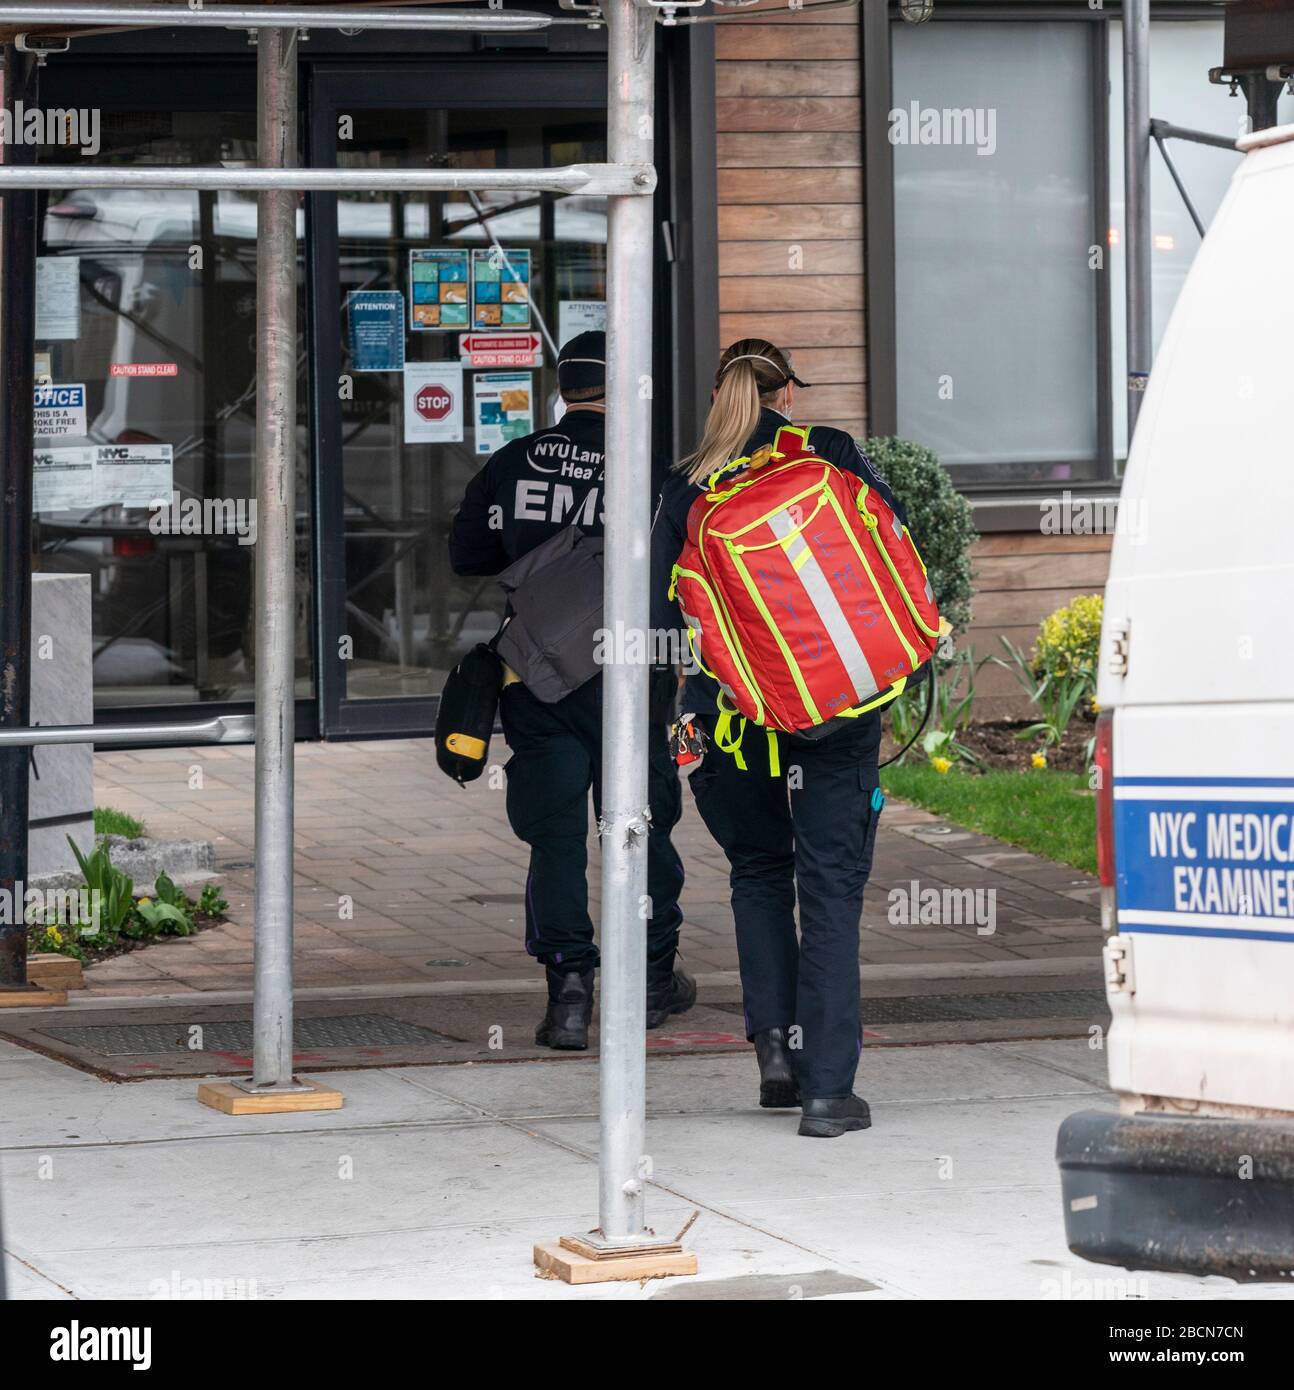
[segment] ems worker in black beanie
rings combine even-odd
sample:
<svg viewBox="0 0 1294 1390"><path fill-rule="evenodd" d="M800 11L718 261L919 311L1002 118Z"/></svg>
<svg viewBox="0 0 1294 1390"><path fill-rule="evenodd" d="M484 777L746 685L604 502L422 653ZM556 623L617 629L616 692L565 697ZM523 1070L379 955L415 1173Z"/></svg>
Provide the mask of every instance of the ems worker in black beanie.
<svg viewBox="0 0 1294 1390"><path fill-rule="evenodd" d="M565 1050L586 1049L598 955L588 908L587 867L588 801L591 790L596 814L600 798L602 680L600 674L554 704L541 703L520 681L507 684L501 697L500 716L512 756L507 765L507 811L513 831L531 850L525 901L527 951L546 965L549 1005L535 1035L538 1044ZM603 531L606 346L603 332L585 332L567 342L558 356L558 385L566 410L559 424L505 444L470 482L449 534L450 561L455 574L470 576L496 574L570 524L598 537ZM683 867L669 836L681 813L681 790L665 733L674 676L654 672L650 736L648 888L652 913L648 925L647 1028L654 1028L690 1008L696 997L695 981L676 963Z"/></svg>

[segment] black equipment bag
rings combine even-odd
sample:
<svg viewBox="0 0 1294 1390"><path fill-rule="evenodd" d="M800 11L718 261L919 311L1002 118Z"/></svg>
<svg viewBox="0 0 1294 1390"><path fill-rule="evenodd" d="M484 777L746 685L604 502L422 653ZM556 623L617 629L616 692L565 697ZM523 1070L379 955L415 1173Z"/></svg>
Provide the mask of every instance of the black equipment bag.
<svg viewBox="0 0 1294 1390"><path fill-rule="evenodd" d="M599 636L603 630L603 536L590 536L571 524L513 563L497 578L507 598L509 617L495 643L499 654L535 697L544 703L556 703L599 673Z"/></svg>
<svg viewBox="0 0 1294 1390"><path fill-rule="evenodd" d="M462 786L477 779L486 766L491 736L494 728L503 680L503 662L490 645L479 644L468 652L447 678L440 699L435 731L437 765Z"/></svg>

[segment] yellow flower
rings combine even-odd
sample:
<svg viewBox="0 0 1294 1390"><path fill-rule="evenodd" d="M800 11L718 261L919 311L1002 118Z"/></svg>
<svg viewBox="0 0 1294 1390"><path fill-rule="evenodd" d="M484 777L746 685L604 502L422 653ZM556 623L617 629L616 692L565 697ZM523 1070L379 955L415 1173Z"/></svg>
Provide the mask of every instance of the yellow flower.
<svg viewBox="0 0 1294 1390"><path fill-rule="evenodd" d="M1045 769L1047 766L1047 760L1045 752L1035 752L1031 758L1031 764L1034 769Z"/></svg>
<svg viewBox="0 0 1294 1390"><path fill-rule="evenodd" d="M1092 700L1090 708L1093 713L1099 714L1101 711L1101 707L1096 700Z"/></svg>
<svg viewBox="0 0 1294 1390"><path fill-rule="evenodd" d="M952 762L948 759L943 757L933 757L930 762L937 772L941 774L946 774L952 766Z"/></svg>
<svg viewBox="0 0 1294 1390"><path fill-rule="evenodd" d="M47 931L48 938L56 945L61 944L63 939L61 934L57 927L51 926Z"/></svg>
<svg viewBox="0 0 1294 1390"><path fill-rule="evenodd" d="M151 900L147 897L142 897L136 900L138 906L144 906L149 904Z"/></svg>

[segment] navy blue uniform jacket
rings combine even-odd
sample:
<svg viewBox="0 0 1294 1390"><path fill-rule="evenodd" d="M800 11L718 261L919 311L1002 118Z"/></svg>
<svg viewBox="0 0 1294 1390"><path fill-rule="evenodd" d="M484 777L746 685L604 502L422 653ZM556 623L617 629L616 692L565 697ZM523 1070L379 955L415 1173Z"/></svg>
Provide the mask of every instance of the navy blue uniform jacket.
<svg viewBox="0 0 1294 1390"><path fill-rule="evenodd" d="M496 452L470 481L448 536L450 561L455 574L469 576L494 575L571 523L592 536L603 534L603 505L605 418L601 411L579 409L568 412L556 426L510 442Z"/></svg>

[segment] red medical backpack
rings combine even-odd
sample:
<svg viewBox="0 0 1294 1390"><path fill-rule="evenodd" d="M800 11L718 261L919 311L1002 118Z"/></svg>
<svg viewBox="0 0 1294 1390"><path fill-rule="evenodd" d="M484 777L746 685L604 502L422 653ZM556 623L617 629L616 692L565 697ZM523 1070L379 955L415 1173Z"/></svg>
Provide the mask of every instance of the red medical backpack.
<svg viewBox="0 0 1294 1390"><path fill-rule="evenodd" d="M809 430L785 425L771 446L716 472L689 512L687 541L674 571L671 593L677 596L697 661L721 686L720 709L769 729L802 733L837 717L858 715L899 695L909 677L934 654L941 621L923 563L908 532L888 502L862 478L814 453Z"/></svg>

